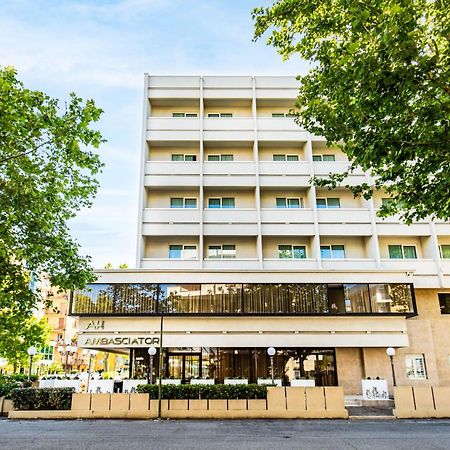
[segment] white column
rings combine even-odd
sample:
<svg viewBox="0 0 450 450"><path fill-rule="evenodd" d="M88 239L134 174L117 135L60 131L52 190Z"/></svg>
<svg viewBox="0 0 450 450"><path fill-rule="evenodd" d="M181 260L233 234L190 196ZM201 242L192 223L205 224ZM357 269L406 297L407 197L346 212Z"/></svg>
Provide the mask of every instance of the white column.
<svg viewBox="0 0 450 450"><path fill-rule="evenodd" d="M204 203L203 174L204 170L204 146L203 142L204 118L204 103L203 90L204 80L202 75L199 80L200 84L200 90L199 94L200 110L199 119L200 123L199 138L199 157L200 171L199 194L199 218L200 222L199 227L199 244L198 248L199 266L201 268L203 268L204 248L203 229Z"/></svg>

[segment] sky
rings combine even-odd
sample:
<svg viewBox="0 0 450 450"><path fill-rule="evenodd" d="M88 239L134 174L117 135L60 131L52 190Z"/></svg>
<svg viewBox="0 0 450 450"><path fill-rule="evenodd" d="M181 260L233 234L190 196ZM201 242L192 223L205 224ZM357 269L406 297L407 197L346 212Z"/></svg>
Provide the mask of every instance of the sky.
<svg viewBox="0 0 450 450"><path fill-rule="evenodd" d="M97 126L108 141L98 149L105 166L99 180L100 188L92 208L81 211L70 223L72 234L81 246L81 254L91 256L94 267L101 268L109 261L116 267L123 262L135 268L139 169L140 159L144 72L155 75L290 75L305 74L308 64L297 58L284 62L272 47L267 46L264 39L252 43L253 29L251 12L254 7L271 5L270 1L260 0L0 0L0 66L12 65L17 69L19 77L28 88L40 90L63 101L72 90L84 99L91 98L105 111Z"/></svg>

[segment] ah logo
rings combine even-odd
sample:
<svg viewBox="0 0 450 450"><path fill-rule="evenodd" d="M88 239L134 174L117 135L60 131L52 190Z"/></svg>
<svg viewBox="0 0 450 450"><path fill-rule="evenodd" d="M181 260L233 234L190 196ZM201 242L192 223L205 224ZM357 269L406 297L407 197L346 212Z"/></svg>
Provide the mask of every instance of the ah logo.
<svg viewBox="0 0 450 450"><path fill-rule="evenodd" d="M86 330L93 329L95 330L104 329L105 322L100 320L95 320L97 321L91 320L86 327Z"/></svg>

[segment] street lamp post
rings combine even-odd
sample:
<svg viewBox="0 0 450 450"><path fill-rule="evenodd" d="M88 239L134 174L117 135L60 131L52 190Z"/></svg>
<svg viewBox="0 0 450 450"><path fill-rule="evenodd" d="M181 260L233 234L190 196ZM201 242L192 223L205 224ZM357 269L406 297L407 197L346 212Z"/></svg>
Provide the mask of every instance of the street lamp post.
<svg viewBox="0 0 450 450"><path fill-rule="evenodd" d="M149 362L149 366L147 374L147 384L152 384L153 382L153 359L157 351L155 347L153 346L152 346L148 348Z"/></svg>
<svg viewBox="0 0 450 450"><path fill-rule="evenodd" d="M62 359L65 354L65 364L64 362L65 370L65 374L67 377L68 373L68 368L69 354L70 356L76 353L77 349L77 347L71 345L71 340L70 342L69 340L58 346L58 351L61 356Z"/></svg>
<svg viewBox="0 0 450 450"><path fill-rule="evenodd" d="M393 358L396 352L394 348L390 347L389 346L386 350L386 354L389 356L390 360L392 373L393 385L395 388L396 384L396 379L395 375L394 362Z"/></svg>
<svg viewBox="0 0 450 450"><path fill-rule="evenodd" d="M31 379L32 367L33 358L37 351L36 347L32 346L30 346L27 350L27 352L30 357L30 361L28 377L28 381L32 380Z"/></svg>
<svg viewBox="0 0 450 450"><path fill-rule="evenodd" d="M269 347L267 350L268 355L270 356L271 370L271 375L272 385L274 385L274 356L276 352L275 348L273 347Z"/></svg>

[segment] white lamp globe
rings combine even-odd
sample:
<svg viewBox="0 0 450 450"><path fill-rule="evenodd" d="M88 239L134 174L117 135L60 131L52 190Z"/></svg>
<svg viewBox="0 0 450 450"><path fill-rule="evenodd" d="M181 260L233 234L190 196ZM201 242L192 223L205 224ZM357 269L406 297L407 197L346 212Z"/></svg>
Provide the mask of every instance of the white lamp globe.
<svg viewBox="0 0 450 450"><path fill-rule="evenodd" d="M27 351L28 355L33 356L37 353L37 351L36 347L32 346L27 349Z"/></svg>
<svg viewBox="0 0 450 450"><path fill-rule="evenodd" d="M396 352L394 348L392 347L388 347L386 350L386 354L391 357L393 357L394 356Z"/></svg>
<svg viewBox="0 0 450 450"><path fill-rule="evenodd" d="M276 352L275 348L273 347L269 347L267 350L268 355L270 356L274 356Z"/></svg>
<svg viewBox="0 0 450 450"><path fill-rule="evenodd" d="M150 356L154 356L155 355L157 351L155 347L153 346L152 346L148 348L148 353Z"/></svg>

